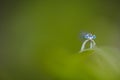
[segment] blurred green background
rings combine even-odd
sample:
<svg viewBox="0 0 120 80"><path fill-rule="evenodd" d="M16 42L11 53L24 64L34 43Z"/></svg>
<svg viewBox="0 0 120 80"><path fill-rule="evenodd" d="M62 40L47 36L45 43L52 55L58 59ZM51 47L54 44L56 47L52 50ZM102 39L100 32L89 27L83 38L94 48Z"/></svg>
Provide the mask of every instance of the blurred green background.
<svg viewBox="0 0 120 80"><path fill-rule="evenodd" d="M119 64L120 56L119 52L120 46L119 42L120 38L119 34L120 34L119 22L120 18L120 0L29 0L31 1L13 0L10 1L6 0L1 0L0 5L0 45L1 43L0 50L0 80L120 80L120 62ZM78 53L80 49L81 45L83 41L81 40L79 35L81 31L90 32L97 36L96 41L98 47L93 50L89 50L84 52L80 54Z"/></svg>

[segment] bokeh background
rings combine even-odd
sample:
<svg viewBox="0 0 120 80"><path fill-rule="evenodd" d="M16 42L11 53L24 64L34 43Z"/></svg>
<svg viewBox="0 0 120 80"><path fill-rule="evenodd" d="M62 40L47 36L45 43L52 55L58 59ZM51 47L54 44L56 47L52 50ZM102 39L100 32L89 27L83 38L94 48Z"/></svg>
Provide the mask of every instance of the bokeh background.
<svg viewBox="0 0 120 80"><path fill-rule="evenodd" d="M119 44L120 38L120 27L119 29L120 23L120 0L29 0L31 1L25 0L1 0L0 3L0 80L120 80L120 65L119 61L120 59L119 55L120 43ZM80 32L91 32L97 36L96 41L98 48L95 49L95 52L90 50L82 54L82 55L78 53L80 49L81 45L83 41L80 38Z"/></svg>

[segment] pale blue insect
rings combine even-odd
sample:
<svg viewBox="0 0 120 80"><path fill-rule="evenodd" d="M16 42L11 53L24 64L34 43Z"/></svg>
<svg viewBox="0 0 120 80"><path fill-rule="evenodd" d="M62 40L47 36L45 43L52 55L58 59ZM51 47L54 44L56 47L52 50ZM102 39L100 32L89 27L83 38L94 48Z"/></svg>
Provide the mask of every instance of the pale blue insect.
<svg viewBox="0 0 120 80"><path fill-rule="evenodd" d="M94 40L96 37L97 36L90 33L81 33L81 37L84 39L85 39L81 47L81 48L80 52L84 51L86 43L90 42L90 49L94 48L96 44Z"/></svg>
<svg viewBox="0 0 120 80"><path fill-rule="evenodd" d="M90 39L91 40L96 38L96 36L91 34L92 33L88 33L83 36L85 39Z"/></svg>
<svg viewBox="0 0 120 80"><path fill-rule="evenodd" d="M96 35L92 35L91 33L82 32L81 34L80 32L80 38L83 39L90 39L88 40L96 39Z"/></svg>

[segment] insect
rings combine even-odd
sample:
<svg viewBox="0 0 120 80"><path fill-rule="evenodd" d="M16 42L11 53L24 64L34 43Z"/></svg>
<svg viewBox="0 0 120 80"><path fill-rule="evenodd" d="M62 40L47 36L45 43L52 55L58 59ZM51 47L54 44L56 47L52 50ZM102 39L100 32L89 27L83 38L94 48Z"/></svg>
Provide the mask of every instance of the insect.
<svg viewBox="0 0 120 80"><path fill-rule="evenodd" d="M89 42L90 42L90 49L94 48L96 44L94 40L95 38L96 40L96 35L94 35L91 33L81 33L82 38L84 38L85 39L81 47L81 48L80 52L84 51L86 43Z"/></svg>

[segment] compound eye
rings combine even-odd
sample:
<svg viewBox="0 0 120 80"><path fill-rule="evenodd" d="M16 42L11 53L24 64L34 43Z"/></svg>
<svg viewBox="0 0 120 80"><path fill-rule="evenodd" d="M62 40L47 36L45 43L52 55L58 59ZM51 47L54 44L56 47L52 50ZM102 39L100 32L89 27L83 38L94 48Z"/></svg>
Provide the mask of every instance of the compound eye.
<svg viewBox="0 0 120 80"><path fill-rule="evenodd" d="M97 38L95 37L97 36L93 35L93 39Z"/></svg>

